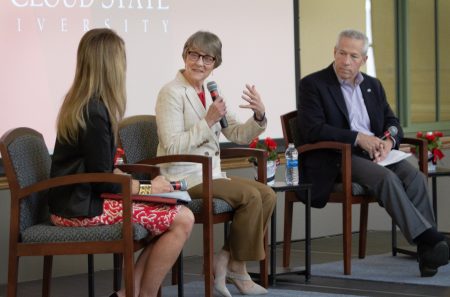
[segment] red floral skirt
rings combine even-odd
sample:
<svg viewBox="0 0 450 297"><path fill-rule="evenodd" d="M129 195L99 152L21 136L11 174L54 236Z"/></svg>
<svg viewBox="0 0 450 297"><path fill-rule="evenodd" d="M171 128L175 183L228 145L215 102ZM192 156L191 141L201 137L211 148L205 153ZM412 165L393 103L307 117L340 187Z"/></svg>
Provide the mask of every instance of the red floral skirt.
<svg viewBox="0 0 450 297"><path fill-rule="evenodd" d="M164 233L169 228L180 209L181 205L171 205L147 203L133 203L132 212L132 219L134 223L142 224L151 234L155 236ZM73 227L105 225L110 225L122 222L123 218L123 212L122 201L116 200L105 199L103 205L103 212L101 215L94 217L64 218L53 214L51 216L51 220L54 225L60 226Z"/></svg>

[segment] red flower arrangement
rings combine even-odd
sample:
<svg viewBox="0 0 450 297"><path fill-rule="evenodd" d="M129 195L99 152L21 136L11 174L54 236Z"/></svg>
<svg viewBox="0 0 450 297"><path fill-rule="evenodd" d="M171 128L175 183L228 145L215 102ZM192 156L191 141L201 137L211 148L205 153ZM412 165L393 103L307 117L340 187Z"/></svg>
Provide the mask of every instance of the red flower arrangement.
<svg viewBox="0 0 450 297"><path fill-rule="evenodd" d="M267 155L267 159L270 161L274 161L278 164L279 164L279 160L277 152L277 144L272 138L268 137L266 137L263 142L260 142L258 138L253 139L249 146L250 148L263 149L266 151ZM250 158L249 161L256 165L256 161L254 158Z"/></svg>
<svg viewBox="0 0 450 297"><path fill-rule="evenodd" d="M428 141L427 148L430 156L431 153L431 158L430 158L434 165L435 164L436 164L438 159L439 160L441 159L445 156L440 148L442 147L442 143L439 137L443 137L443 133L439 131L429 132L424 133L420 131L416 134L417 138L424 139Z"/></svg>
<svg viewBox="0 0 450 297"><path fill-rule="evenodd" d="M122 148L118 147L116 150L116 151L113 161L114 159L114 165L119 165L123 164L123 157L125 154L124 150Z"/></svg>

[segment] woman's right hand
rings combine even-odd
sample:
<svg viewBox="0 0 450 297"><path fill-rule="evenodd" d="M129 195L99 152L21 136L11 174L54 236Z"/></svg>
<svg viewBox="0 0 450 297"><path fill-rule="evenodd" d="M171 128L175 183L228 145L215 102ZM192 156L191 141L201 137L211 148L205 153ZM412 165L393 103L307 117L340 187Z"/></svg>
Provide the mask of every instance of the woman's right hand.
<svg viewBox="0 0 450 297"><path fill-rule="evenodd" d="M219 96L209 107L207 113L205 117L205 119L209 127L211 127L226 115L226 106L225 102L222 97Z"/></svg>
<svg viewBox="0 0 450 297"><path fill-rule="evenodd" d="M151 181L152 189L152 194L170 192L174 191L174 190L172 186L168 180L163 176L160 175L156 177Z"/></svg>
<svg viewBox="0 0 450 297"><path fill-rule="evenodd" d="M170 192L174 191L173 187L170 183L164 176L160 175L156 177L151 181L151 192L152 194L159 193L163 193ZM132 194L135 195L139 193L140 187L140 182L137 180L133 179L132 182ZM126 175L127 173L124 172L117 168L114 168L113 173L116 174L122 174Z"/></svg>
<svg viewBox="0 0 450 297"><path fill-rule="evenodd" d="M131 194L133 195L137 195L139 193L140 187L140 182L137 180L133 179L132 181ZM113 171L114 175L115 174L130 175L125 172L124 172L118 168L114 168Z"/></svg>

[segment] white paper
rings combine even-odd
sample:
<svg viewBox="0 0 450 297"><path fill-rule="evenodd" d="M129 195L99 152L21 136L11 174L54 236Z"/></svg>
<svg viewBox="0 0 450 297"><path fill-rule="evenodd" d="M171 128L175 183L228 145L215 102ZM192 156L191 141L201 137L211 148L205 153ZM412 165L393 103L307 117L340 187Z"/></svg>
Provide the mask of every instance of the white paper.
<svg viewBox="0 0 450 297"><path fill-rule="evenodd" d="M189 202L191 201L191 198L188 192L186 191L174 191L172 192L161 193L155 194L149 194L148 196L162 197L167 198L171 198L176 199L180 201Z"/></svg>
<svg viewBox="0 0 450 297"><path fill-rule="evenodd" d="M398 150L391 150L385 159L377 163L378 164L382 166L385 166L393 164L401 161L412 155L411 153L406 153L402 151Z"/></svg>

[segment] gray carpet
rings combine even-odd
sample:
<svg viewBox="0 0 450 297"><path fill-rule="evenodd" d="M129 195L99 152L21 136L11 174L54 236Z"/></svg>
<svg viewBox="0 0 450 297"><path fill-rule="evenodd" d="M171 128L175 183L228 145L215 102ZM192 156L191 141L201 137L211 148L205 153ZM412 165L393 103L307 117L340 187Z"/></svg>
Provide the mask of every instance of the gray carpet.
<svg viewBox="0 0 450 297"><path fill-rule="evenodd" d="M417 260L409 256L398 254L395 258L390 253L381 255L369 256L364 259L352 258L352 275L343 275L343 265L342 261L313 265L311 270L312 276L322 276L349 279L355 279L386 282L428 285L450 287L450 264L439 268L438 272L434 277L421 278Z"/></svg>
<svg viewBox="0 0 450 297"><path fill-rule="evenodd" d="M300 291L287 290L273 289L269 288L269 293L266 295L260 295L266 297L330 297L334 296L343 297L362 297L360 296L338 294L334 294L314 292ZM203 282L195 281L196 282L191 282L184 285L184 297L197 297L204 296L204 286ZM167 287L163 287L162 296L167 297L177 297L177 286L171 286ZM234 285L227 285L230 292L233 296L249 296L247 295L241 295L235 287Z"/></svg>

